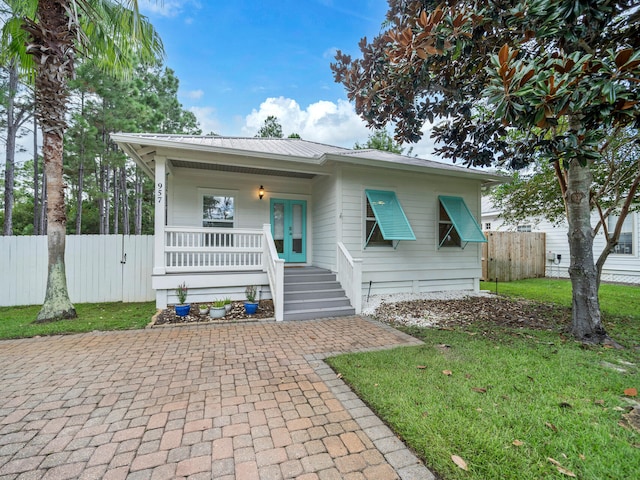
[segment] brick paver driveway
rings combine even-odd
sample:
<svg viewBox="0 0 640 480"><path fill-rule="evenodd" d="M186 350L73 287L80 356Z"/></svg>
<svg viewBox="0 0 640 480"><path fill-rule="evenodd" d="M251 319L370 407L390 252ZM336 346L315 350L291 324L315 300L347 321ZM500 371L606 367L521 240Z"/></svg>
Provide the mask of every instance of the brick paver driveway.
<svg viewBox="0 0 640 480"><path fill-rule="evenodd" d="M109 332L0 342L0 479L238 479L422 479L434 478L321 360L331 353L373 349L418 343L413 339L389 328L358 317L317 321L160 328L141 331Z"/></svg>

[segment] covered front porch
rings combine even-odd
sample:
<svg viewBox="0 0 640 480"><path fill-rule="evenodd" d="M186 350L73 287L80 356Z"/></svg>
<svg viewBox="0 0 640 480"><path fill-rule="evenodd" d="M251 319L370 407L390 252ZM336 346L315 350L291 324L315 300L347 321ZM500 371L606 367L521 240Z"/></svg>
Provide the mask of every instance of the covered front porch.
<svg viewBox="0 0 640 480"><path fill-rule="evenodd" d="M258 288L258 299L272 299L276 320L313 318L313 315L327 316L360 313L362 299L361 295L362 275L361 261L352 258L342 243L336 243L338 263L335 272L310 267L300 268L292 264L285 272L285 260L276 245L270 224L264 224L261 229L244 229L161 226L164 231L163 235L156 235L156 239L163 238L164 242L156 243L154 269L152 284L156 292L156 306L161 309L177 302L175 288L184 282L189 288L188 302L210 302L217 298L229 298L243 301L245 287L255 284Z"/></svg>

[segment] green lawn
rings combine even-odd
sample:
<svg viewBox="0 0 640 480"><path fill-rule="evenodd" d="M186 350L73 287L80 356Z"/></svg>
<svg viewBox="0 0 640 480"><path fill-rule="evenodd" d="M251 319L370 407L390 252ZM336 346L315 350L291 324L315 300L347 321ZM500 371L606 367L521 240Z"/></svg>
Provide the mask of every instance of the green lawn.
<svg viewBox="0 0 640 480"><path fill-rule="evenodd" d="M75 305L78 316L76 319L39 324L33 323L41 306L0 307L0 339L18 338L49 335L80 333L98 330L104 331L111 330L140 329L147 325L156 311L155 302L146 302L144 303L113 303L79 304Z"/></svg>
<svg viewBox="0 0 640 480"><path fill-rule="evenodd" d="M445 479L518 479L567 478L553 461L582 479L636 479L640 470L640 433L619 425L632 402L639 398L624 395L627 388L640 389L640 352L632 348L621 350L597 347L585 347L559 332L493 329L491 335L482 335L483 328L445 330L412 328L405 331L424 340L425 346L339 356L327 360L354 389L411 447L435 473ZM639 287L603 285L601 297L608 329L628 346L640 345L640 313L635 311L640 293ZM570 306L570 286L567 281L538 280L499 284L499 292L526 298L530 292L534 300L551 300ZM468 463L468 471L461 470L450 458L456 454Z"/></svg>
<svg viewBox="0 0 640 480"><path fill-rule="evenodd" d="M630 346L640 344L640 286L606 284L602 284L599 291L599 296L603 321L606 329L616 340ZM564 306L571 307L572 302L571 289L571 284L569 280L531 279L502 283L498 283L498 291L499 295L524 298L539 302L553 303ZM495 292L497 285L493 282L481 282L480 289Z"/></svg>

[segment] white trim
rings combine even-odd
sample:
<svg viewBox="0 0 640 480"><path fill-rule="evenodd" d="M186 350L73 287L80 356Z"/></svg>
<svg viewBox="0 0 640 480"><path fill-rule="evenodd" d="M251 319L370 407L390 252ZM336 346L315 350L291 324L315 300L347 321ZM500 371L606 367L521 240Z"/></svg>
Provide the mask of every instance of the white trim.
<svg viewBox="0 0 640 480"><path fill-rule="evenodd" d="M165 235L164 231L165 227L165 223L167 188L167 180L165 167L166 165L166 157L155 155L154 208L154 254L153 275L161 275L165 273Z"/></svg>

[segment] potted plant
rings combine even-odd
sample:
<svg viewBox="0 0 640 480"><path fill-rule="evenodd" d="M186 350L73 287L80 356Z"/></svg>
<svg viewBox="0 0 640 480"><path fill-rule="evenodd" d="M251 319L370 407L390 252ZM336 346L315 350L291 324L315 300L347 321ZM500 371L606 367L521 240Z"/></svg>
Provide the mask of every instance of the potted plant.
<svg viewBox="0 0 640 480"><path fill-rule="evenodd" d="M199 314L202 316L207 315L207 314L209 311L209 305L207 304L200 304L199 307Z"/></svg>
<svg viewBox="0 0 640 480"><path fill-rule="evenodd" d="M178 298L179 303L175 305L175 311L177 316L182 317L189 315L190 309L190 305L186 303L188 289L185 282L184 282L178 286L175 291Z"/></svg>
<svg viewBox="0 0 640 480"><path fill-rule="evenodd" d="M215 300L212 304L210 309L209 314L211 318L222 318L226 313L225 305L224 300Z"/></svg>
<svg viewBox="0 0 640 480"><path fill-rule="evenodd" d="M254 284L246 287L245 293L247 301L244 302L245 311L247 315L251 315L257 313L258 304L255 300L256 298L257 288Z"/></svg>
<svg viewBox="0 0 640 480"><path fill-rule="evenodd" d="M229 313L232 307L231 299L230 297L226 297L224 301L224 305L227 313Z"/></svg>

